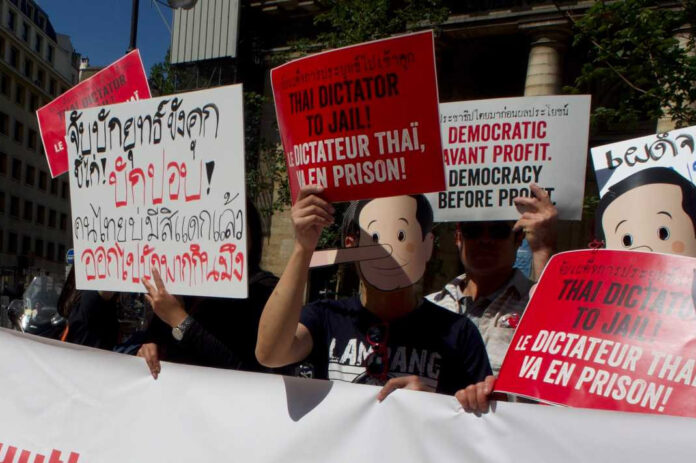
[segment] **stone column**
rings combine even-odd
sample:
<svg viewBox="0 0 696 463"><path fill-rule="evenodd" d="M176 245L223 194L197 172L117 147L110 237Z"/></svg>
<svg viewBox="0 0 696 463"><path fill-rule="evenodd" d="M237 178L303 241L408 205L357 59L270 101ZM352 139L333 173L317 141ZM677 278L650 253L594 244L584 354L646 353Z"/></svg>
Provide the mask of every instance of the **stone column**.
<svg viewBox="0 0 696 463"><path fill-rule="evenodd" d="M561 20L553 20L540 22L521 24L520 29L532 35L532 40L528 63L527 73L524 96L534 96L559 94L561 90L562 74L561 64L562 60L562 54L566 47L570 34L565 21Z"/></svg>

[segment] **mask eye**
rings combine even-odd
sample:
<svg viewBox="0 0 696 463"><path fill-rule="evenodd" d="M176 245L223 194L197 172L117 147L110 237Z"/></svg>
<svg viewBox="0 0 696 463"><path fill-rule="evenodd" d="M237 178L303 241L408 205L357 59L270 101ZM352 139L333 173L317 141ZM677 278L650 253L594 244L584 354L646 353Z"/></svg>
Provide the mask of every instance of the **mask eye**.
<svg viewBox="0 0 696 463"><path fill-rule="evenodd" d="M405 231L401 230L400 229L397 235L397 239L402 242L405 240L406 235Z"/></svg>
<svg viewBox="0 0 696 463"><path fill-rule="evenodd" d="M375 232L373 232L371 236L373 244L374 243L378 243L380 238L379 233Z"/></svg>
<svg viewBox="0 0 696 463"><path fill-rule="evenodd" d="M626 247L630 247L633 243L633 238L631 234L625 234L622 238L622 242L625 248Z"/></svg>
<svg viewBox="0 0 696 463"><path fill-rule="evenodd" d="M668 228L664 226L658 228L658 235L660 239L664 241L668 240L670 236L670 232L669 228Z"/></svg>

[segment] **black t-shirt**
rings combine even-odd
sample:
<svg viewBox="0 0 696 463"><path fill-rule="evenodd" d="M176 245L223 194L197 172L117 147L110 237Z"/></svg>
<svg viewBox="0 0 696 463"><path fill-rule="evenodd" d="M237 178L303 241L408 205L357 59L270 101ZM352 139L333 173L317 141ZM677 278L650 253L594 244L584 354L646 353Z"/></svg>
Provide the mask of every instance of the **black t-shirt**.
<svg viewBox="0 0 696 463"><path fill-rule="evenodd" d="M153 318L146 337L148 341L157 343L164 351L163 360L186 364L253 371L269 371L258 363L255 357L255 347L259 321L262 311L278 280L274 275L268 272L259 272L249 279L249 299L214 298L210 297L190 299L187 309L194 321L186 330L183 339L179 342L172 337L172 329L157 317Z"/></svg>
<svg viewBox="0 0 696 463"><path fill-rule="evenodd" d="M78 301L70 312L68 322L68 334L65 341L108 350L112 350L117 343L119 331L119 324L117 316L117 305L115 296L108 300L103 299L97 291L82 290Z"/></svg>
<svg viewBox="0 0 696 463"><path fill-rule="evenodd" d="M483 380L491 371L484 344L478 330L468 318L451 312L425 300L420 306L406 315L387 324L385 343L388 347L389 363L388 377L411 375L420 376L425 384L442 393L453 394L460 389ZM367 332L372 326L382 324L379 318L361 305L359 296L346 299L317 301L304 307L299 321L311 332L314 346L311 359L314 363L316 378L375 384L372 378L368 379L364 363L374 348L367 339Z"/></svg>

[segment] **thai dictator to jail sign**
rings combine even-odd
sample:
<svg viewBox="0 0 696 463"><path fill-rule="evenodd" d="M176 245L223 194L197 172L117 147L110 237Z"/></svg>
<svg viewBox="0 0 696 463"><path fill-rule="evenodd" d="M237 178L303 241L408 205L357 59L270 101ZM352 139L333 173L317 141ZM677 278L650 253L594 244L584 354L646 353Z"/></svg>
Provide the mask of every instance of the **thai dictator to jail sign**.
<svg viewBox="0 0 696 463"><path fill-rule="evenodd" d="M696 259L672 255L631 251L585 250L558 254L551 259L525 312L506 355L495 390L569 406L696 417L696 314L694 306Z"/></svg>

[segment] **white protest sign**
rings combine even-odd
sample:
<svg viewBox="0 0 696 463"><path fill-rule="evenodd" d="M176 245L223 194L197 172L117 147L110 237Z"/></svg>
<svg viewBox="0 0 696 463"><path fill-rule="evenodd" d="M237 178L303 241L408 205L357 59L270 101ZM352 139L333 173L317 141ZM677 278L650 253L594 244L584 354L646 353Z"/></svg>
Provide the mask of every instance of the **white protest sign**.
<svg viewBox="0 0 696 463"><path fill-rule="evenodd" d="M69 463L180 462L250 461L257 462L421 462L620 462L643 463L692 461L696 420L688 418L590 410L512 403L497 403L494 411L481 417L463 412L454 396L398 389L380 403L375 400L379 387L163 363L158 380L153 380L142 358L50 341L0 329L0 392L0 461L8 463L48 461Z"/></svg>
<svg viewBox="0 0 696 463"><path fill-rule="evenodd" d="M591 149L592 157L600 195L601 198L606 192L608 188L631 175L641 170L652 167L664 167L671 168L693 182L696 177L696 158L694 137L696 136L696 126L693 126L664 133L632 139L612 144L595 147Z"/></svg>
<svg viewBox="0 0 696 463"><path fill-rule="evenodd" d="M66 129L69 151L71 199L77 288L121 291L143 291L142 279L150 277L153 267L158 269L169 292L177 294L236 297L245 298L247 294L243 110L241 84L213 89L76 111L66 112Z"/></svg>
<svg viewBox="0 0 696 463"><path fill-rule="evenodd" d="M440 104L441 131L447 184L447 191L427 195L433 208L435 221L517 220L520 214L515 207L514 198L521 196L530 196L529 184L534 182L548 191L558 210L560 219L580 220L582 210L589 125L590 95L565 95L498 99L445 103Z"/></svg>

